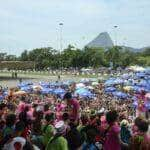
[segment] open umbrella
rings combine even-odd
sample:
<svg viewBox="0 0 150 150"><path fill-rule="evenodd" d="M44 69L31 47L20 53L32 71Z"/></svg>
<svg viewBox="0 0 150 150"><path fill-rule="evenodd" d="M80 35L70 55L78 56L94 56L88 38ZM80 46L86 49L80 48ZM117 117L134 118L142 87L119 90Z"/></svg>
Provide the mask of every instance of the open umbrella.
<svg viewBox="0 0 150 150"><path fill-rule="evenodd" d="M144 87L136 86L131 87L133 88L133 91L138 92L139 92L143 91L148 92L148 89Z"/></svg>
<svg viewBox="0 0 150 150"><path fill-rule="evenodd" d="M23 95L27 93L24 91L18 91L13 93L14 96L19 95Z"/></svg>
<svg viewBox="0 0 150 150"><path fill-rule="evenodd" d="M39 82L39 84L43 87L47 87L45 88L49 87L50 84L46 82Z"/></svg>
<svg viewBox="0 0 150 150"><path fill-rule="evenodd" d="M113 92L113 95L119 98L123 98L124 99L128 97L128 95L127 94L120 91L115 91L117 92Z"/></svg>
<svg viewBox="0 0 150 150"><path fill-rule="evenodd" d="M42 94L52 94L54 90L49 88L43 88L41 91Z"/></svg>
<svg viewBox="0 0 150 150"><path fill-rule="evenodd" d="M6 92L3 92L3 96L7 96L8 95L8 91L4 91Z"/></svg>
<svg viewBox="0 0 150 150"><path fill-rule="evenodd" d="M85 88L80 88L76 90L75 93L78 94L87 93L89 90Z"/></svg>
<svg viewBox="0 0 150 150"><path fill-rule="evenodd" d="M84 83L88 83L90 80L86 78L85 79L81 79L81 81L79 82Z"/></svg>
<svg viewBox="0 0 150 150"><path fill-rule="evenodd" d="M145 104L145 105L148 110L150 110L150 102L148 103Z"/></svg>
<svg viewBox="0 0 150 150"><path fill-rule="evenodd" d="M57 89L56 90L55 88L54 93L60 95L65 94L66 91L64 89L60 88Z"/></svg>
<svg viewBox="0 0 150 150"><path fill-rule="evenodd" d="M0 100L1 102L4 98L4 96L2 95L0 95Z"/></svg>
<svg viewBox="0 0 150 150"><path fill-rule="evenodd" d="M150 99L150 93L148 93L144 96L149 99Z"/></svg>
<svg viewBox="0 0 150 150"><path fill-rule="evenodd" d="M35 85L32 87L34 91L40 91L44 88L40 85Z"/></svg>
<svg viewBox="0 0 150 150"><path fill-rule="evenodd" d="M124 79L128 79L132 76L128 74L124 74L120 77Z"/></svg>
<svg viewBox="0 0 150 150"><path fill-rule="evenodd" d="M91 97L95 95L93 94L89 91L90 90L83 88L79 88L81 89L77 89L75 92L75 95L78 95L82 97Z"/></svg>
<svg viewBox="0 0 150 150"><path fill-rule="evenodd" d="M90 98L95 97L93 96L95 95L90 92L86 93L79 94L79 96L84 97Z"/></svg>
<svg viewBox="0 0 150 150"><path fill-rule="evenodd" d="M133 105L135 108L138 106L138 102L136 101L135 102L134 100Z"/></svg>
<svg viewBox="0 0 150 150"><path fill-rule="evenodd" d="M100 84L97 82L92 82L92 86L96 86Z"/></svg>
<svg viewBox="0 0 150 150"><path fill-rule="evenodd" d="M139 83L138 84L139 86L144 87L148 86L148 82L145 80L143 80Z"/></svg>
<svg viewBox="0 0 150 150"><path fill-rule="evenodd" d="M80 83L76 84L76 86L77 90L79 88L84 88L85 86L85 84L81 83Z"/></svg>
<svg viewBox="0 0 150 150"><path fill-rule="evenodd" d="M22 91L28 92L32 89L31 88L30 86L22 86L24 87L20 87L21 92Z"/></svg>
<svg viewBox="0 0 150 150"><path fill-rule="evenodd" d="M140 78L142 78L146 76L146 73L142 72L138 72L137 74L136 72L136 76Z"/></svg>
<svg viewBox="0 0 150 150"><path fill-rule="evenodd" d="M119 78L118 78L114 80L115 85L116 84L120 84L124 83L124 80Z"/></svg>
<svg viewBox="0 0 150 150"><path fill-rule="evenodd" d="M107 87L106 89L105 87L105 92L112 92L116 91L116 88L114 87Z"/></svg>
<svg viewBox="0 0 150 150"><path fill-rule="evenodd" d="M106 86L110 86L116 84L114 82L115 78L111 78L107 80L104 84Z"/></svg>
<svg viewBox="0 0 150 150"><path fill-rule="evenodd" d="M87 86L86 88L90 90L93 90L95 88L92 86Z"/></svg>
<svg viewBox="0 0 150 150"><path fill-rule="evenodd" d="M23 82L19 84L18 83L18 87L22 87L32 85L34 84L31 82L29 82L25 81L27 82Z"/></svg>

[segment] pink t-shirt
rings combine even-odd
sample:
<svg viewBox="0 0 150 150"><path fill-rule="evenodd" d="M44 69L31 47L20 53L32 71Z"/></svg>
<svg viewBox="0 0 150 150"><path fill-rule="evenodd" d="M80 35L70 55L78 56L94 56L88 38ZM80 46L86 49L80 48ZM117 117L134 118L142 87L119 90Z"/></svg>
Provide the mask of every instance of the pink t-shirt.
<svg viewBox="0 0 150 150"><path fill-rule="evenodd" d="M56 116L58 120L62 120L63 111L64 111L66 106L63 104L58 104L56 107Z"/></svg>
<svg viewBox="0 0 150 150"><path fill-rule="evenodd" d="M78 114L79 108L79 104L77 100L74 99L70 101L69 109L69 113L70 119L76 120L79 119L79 112Z"/></svg>
<svg viewBox="0 0 150 150"><path fill-rule="evenodd" d="M104 144L104 150L121 150L121 146L120 145L118 136L120 132L120 128L118 124L113 124L110 128L106 135L106 140Z"/></svg>

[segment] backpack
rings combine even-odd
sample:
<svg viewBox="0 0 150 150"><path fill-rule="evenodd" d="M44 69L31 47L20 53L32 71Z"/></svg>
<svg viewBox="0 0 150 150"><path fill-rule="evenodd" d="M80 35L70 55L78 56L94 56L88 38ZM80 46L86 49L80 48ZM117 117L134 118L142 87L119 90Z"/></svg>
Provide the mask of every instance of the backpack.
<svg viewBox="0 0 150 150"><path fill-rule="evenodd" d="M132 138L131 139L130 143L131 141L131 146L130 144L131 148L131 149L136 150L149 150L150 148L150 142L147 143L142 135L137 135Z"/></svg>
<svg viewBox="0 0 150 150"><path fill-rule="evenodd" d="M100 150L98 146L94 143L85 143L87 144L83 145L82 150Z"/></svg>
<svg viewBox="0 0 150 150"><path fill-rule="evenodd" d="M50 144L51 144L60 137L62 136L59 134L55 134L53 138L47 143Z"/></svg>
<svg viewBox="0 0 150 150"><path fill-rule="evenodd" d="M47 129L49 125L48 123L43 129L43 133L45 134Z"/></svg>

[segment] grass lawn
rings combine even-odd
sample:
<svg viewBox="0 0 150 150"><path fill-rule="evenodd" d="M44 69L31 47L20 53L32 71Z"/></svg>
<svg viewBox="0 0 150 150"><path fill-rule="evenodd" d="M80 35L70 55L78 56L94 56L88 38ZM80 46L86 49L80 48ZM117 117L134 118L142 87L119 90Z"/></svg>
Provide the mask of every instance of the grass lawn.
<svg viewBox="0 0 150 150"><path fill-rule="evenodd" d="M18 74L17 72L18 78L40 78L53 76L57 76L58 75L50 74L47 72L27 72L29 73L23 72L19 72ZM60 75L64 77L64 76L67 77L67 76L70 77L85 78L97 78L101 79L102 78L106 79L110 76L108 75L103 75L103 76L96 74L92 75L94 74L87 74L77 75L73 75L63 74L65 75ZM10 72L0 72L0 77L10 77L11 79L12 73Z"/></svg>

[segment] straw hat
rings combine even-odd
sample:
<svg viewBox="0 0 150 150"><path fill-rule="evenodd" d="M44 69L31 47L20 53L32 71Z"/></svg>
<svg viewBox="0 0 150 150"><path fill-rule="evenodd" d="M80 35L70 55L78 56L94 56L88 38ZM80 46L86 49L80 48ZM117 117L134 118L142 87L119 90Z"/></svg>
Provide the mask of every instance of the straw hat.
<svg viewBox="0 0 150 150"><path fill-rule="evenodd" d="M129 122L125 119L124 118L121 122L121 126L128 126L129 124Z"/></svg>

